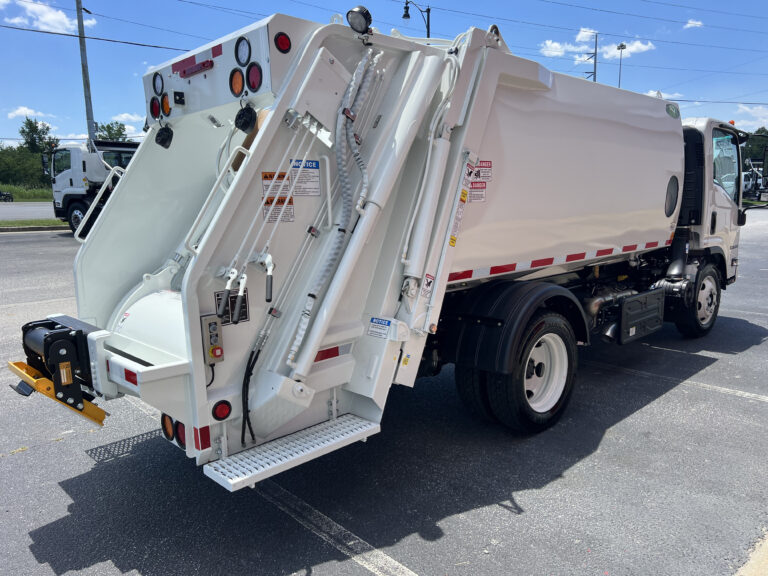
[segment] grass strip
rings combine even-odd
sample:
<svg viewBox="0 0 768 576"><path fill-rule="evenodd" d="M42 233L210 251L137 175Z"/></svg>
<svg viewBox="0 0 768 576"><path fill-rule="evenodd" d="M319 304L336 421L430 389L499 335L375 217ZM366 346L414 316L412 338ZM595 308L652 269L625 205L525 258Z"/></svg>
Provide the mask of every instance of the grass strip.
<svg viewBox="0 0 768 576"><path fill-rule="evenodd" d="M24 220L0 220L0 228L15 228L35 226L53 227L67 225L63 222L56 219L26 219Z"/></svg>

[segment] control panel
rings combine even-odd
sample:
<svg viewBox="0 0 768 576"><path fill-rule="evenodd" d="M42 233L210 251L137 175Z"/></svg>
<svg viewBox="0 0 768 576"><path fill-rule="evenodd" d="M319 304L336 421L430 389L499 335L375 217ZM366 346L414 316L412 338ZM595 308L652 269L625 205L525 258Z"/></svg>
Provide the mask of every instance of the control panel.
<svg viewBox="0 0 768 576"><path fill-rule="evenodd" d="M222 328L221 320L214 314L210 315L201 316L201 323L203 344L203 348L206 360L209 365L220 362L224 359L224 354Z"/></svg>

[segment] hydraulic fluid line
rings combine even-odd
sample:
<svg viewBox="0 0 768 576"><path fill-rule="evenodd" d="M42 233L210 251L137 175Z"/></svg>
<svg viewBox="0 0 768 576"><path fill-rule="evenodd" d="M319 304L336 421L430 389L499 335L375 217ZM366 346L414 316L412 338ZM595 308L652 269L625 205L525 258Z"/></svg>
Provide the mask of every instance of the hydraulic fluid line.
<svg viewBox="0 0 768 576"><path fill-rule="evenodd" d="M361 215L363 214L363 207L367 197L369 183L366 162L362 159L359 148L359 135L354 132L354 120L345 124L347 142L353 158L361 174L362 182L362 186L356 207L357 212ZM358 93L350 110L352 116L355 120L363 104L367 101L371 86L372 81L375 75L375 69L381 56L379 51L373 58L365 71Z"/></svg>
<svg viewBox="0 0 768 576"><path fill-rule="evenodd" d="M342 193L340 222L325 264L320 271L307 296L293 343L288 352L287 363L291 365L306 333L316 299L339 261L346 237L346 228L349 224L353 208L353 192L347 165L349 152L347 132L345 123L354 121L355 117L352 111L361 107L370 85L369 79L365 94L359 89L363 83L367 69L374 52L369 49L359 63L350 81L338 111L335 136L337 170Z"/></svg>

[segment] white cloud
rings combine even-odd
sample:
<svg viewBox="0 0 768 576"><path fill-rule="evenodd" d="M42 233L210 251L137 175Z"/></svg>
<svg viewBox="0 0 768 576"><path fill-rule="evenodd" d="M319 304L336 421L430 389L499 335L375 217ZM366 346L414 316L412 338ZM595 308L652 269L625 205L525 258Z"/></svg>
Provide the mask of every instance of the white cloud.
<svg viewBox="0 0 768 576"><path fill-rule="evenodd" d="M687 23L683 27L684 29L695 28L703 27L703 22L697 20L689 19Z"/></svg>
<svg viewBox="0 0 768 576"><path fill-rule="evenodd" d="M749 118L736 121L736 125L741 129L749 131L753 131L760 127L768 127L768 106L749 106L741 104L738 107L738 114L746 114Z"/></svg>
<svg viewBox="0 0 768 576"><path fill-rule="evenodd" d="M575 41L578 42L586 42L591 40L594 41L594 36L597 31L589 28L582 27L579 32L576 36Z"/></svg>
<svg viewBox="0 0 768 576"><path fill-rule="evenodd" d="M545 40L543 43L539 44L540 52L543 55L549 57L559 57L563 56L567 53L576 53L587 52L591 49L584 45L576 45L568 43L562 43L550 40Z"/></svg>
<svg viewBox="0 0 768 576"><path fill-rule="evenodd" d="M2 9L6 7L10 2L12 0L0 0L0 9Z"/></svg>
<svg viewBox="0 0 768 576"><path fill-rule="evenodd" d="M26 106L20 106L15 109L7 114L7 117L10 119L18 117L22 117L26 116L31 117L55 117L54 115L34 110Z"/></svg>
<svg viewBox="0 0 768 576"><path fill-rule="evenodd" d="M21 1L17 0L16 4L24 11L26 17L31 21L31 25L40 30L64 33L75 33L77 30L77 22L75 18L70 18L62 11L41 2L34 2L29 0ZM90 18L83 21L85 27L93 27L96 23L96 19Z"/></svg>
<svg viewBox="0 0 768 576"><path fill-rule="evenodd" d="M144 120L145 116L140 114L122 113L112 117L111 120L119 122L124 124L132 122L139 122Z"/></svg>
<svg viewBox="0 0 768 576"><path fill-rule="evenodd" d="M626 47L623 51L623 59L630 58L633 54L637 54L656 49L655 46L651 41L644 42L636 40L634 41L625 43ZM608 60L619 59L621 55L616 45L602 46L600 50L602 58Z"/></svg>
<svg viewBox="0 0 768 576"><path fill-rule="evenodd" d="M9 24L17 26L29 26L29 21L27 18L20 16L12 18L4 18L4 21Z"/></svg>
<svg viewBox="0 0 768 576"><path fill-rule="evenodd" d="M684 95L680 93L667 93L661 92L661 97L667 100L678 99ZM658 96L659 91L655 90L648 90L645 94L649 96L656 97Z"/></svg>

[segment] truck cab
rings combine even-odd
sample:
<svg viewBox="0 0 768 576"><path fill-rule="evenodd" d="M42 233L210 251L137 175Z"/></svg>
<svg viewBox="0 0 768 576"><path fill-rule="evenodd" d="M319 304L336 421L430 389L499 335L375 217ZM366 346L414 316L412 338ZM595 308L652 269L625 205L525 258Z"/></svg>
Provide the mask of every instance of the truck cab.
<svg viewBox="0 0 768 576"><path fill-rule="evenodd" d="M83 144L67 144L52 151L50 166L50 174L52 182L54 213L57 218L68 223L73 232L76 231L93 200L106 179L111 168L115 166L126 168L138 146L136 142L112 142L96 140L90 148Z"/></svg>

